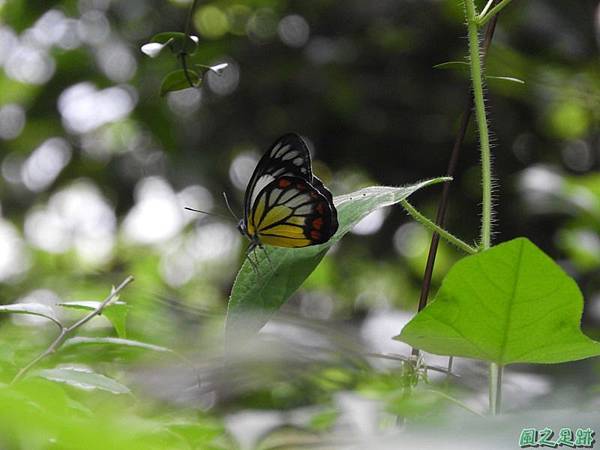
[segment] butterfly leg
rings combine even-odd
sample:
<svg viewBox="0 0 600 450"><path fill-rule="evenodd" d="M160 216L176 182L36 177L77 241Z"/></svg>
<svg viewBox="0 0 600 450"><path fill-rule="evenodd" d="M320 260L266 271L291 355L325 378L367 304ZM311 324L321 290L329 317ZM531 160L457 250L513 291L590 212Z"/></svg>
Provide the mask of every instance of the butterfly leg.
<svg viewBox="0 0 600 450"><path fill-rule="evenodd" d="M257 263L252 259L250 253L249 255L248 253L247 258L254 272L257 276L258 277L260 277L260 274Z"/></svg>
<svg viewBox="0 0 600 450"><path fill-rule="evenodd" d="M265 255L267 260L269 263L271 269L273 269L273 265L268 252L264 246L263 245L259 245L259 246L263 251Z"/></svg>
<svg viewBox="0 0 600 450"><path fill-rule="evenodd" d="M259 263L256 254L256 250L257 244L253 242L251 242L246 252L245 258L247 259L252 267L253 270L257 276L258 277L260 277L260 272L258 266ZM252 259L252 254L254 254L255 258L255 260Z"/></svg>

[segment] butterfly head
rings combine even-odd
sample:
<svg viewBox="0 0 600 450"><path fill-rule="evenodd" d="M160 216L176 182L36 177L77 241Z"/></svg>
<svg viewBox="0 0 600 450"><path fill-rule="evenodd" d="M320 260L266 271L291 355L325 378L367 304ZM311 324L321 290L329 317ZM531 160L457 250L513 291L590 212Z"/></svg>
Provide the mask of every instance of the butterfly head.
<svg viewBox="0 0 600 450"><path fill-rule="evenodd" d="M248 235L247 228L244 219L240 219L238 223L237 228L241 235L247 237Z"/></svg>
<svg viewBox="0 0 600 450"><path fill-rule="evenodd" d="M254 234L254 235L250 234L247 227L245 219L241 219L238 223L237 228L241 235L249 239L251 248L250 251L257 247L262 247L262 244L260 240L258 235Z"/></svg>

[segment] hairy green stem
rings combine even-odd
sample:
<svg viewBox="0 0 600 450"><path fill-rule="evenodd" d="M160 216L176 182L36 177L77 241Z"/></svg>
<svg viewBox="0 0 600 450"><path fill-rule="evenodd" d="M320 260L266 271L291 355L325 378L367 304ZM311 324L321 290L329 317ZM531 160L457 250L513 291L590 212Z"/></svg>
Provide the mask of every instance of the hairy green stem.
<svg viewBox="0 0 600 450"><path fill-rule="evenodd" d="M458 164L460 151L464 141L472 114L473 108L473 102L470 89L467 94L468 98L462 116L459 129L453 145L448 163L446 175L449 177L453 177ZM432 236L422 282L418 307L418 311L423 310L427 304L440 236L436 232ZM450 182L443 185L442 193L437 210L435 223L442 228L445 227L450 189ZM482 46L482 59L484 59L490 47L495 32L498 16L494 16L494 18L487 24L486 29L485 36ZM413 347L412 354L415 357L419 355L419 350ZM450 357L448 363L448 368L450 371L454 359ZM490 7L494 5L499 0L491 0ZM445 380L448 382L449 378Z"/></svg>
<svg viewBox="0 0 600 450"><path fill-rule="evenodd" d="M478 127L481 156L482 184L482 216L480 240L482 249L486 250L490 248L491 244L492 202L491 152L490 149L489 132L485 108L483 85L483 73L480 53L479 36L479 31L475 7L474 0L465 0L468 34L469 47L470 67L472 82L472 88L476 119Z"/></svg>
<svg viewBox="0 0 600 450"><path fill-rule="evenodd" d="M480 27L484 25L511 2L513 0L502 0L494 7L491 10L487 11L487 7L477 18L477 22Z"/></svg>
<svg viewBox="0 0 600 450"><path fill-rule="evenodd" d="M402 200L400 203L405 209L411 217L433 232L438 234L448 242L469 254L475 254L478 250L442 228L423 215L406 200Z"/></svg>
<svg viewBox="0 0 600 450"><path fill-rule="evenodd" d="M473 97L480 141L482 180L482 203L481 234L480 241L481 249L485 251L491 247L492 205L492 190L491 155L488 125L485 108L483 86L483 74L479 40L479 27L481 23L476 11L474 0L465 0L465 7L468 32L469 50ZM490 363L489 376L489 398L490 414L495 415L500 412L501 393L502 367L494 363ZM497 13L499 5L506 5L508 1L503 1L491 10L488 14Z"/></svg>

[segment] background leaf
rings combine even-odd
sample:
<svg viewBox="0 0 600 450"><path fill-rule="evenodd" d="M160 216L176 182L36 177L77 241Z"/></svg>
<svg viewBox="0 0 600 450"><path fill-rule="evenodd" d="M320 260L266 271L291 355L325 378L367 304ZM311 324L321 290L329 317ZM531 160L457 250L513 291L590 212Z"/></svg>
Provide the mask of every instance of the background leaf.
<svg viewBox="0 0 600 450"><path fill-rule="evenodd" d="M415 347L434 354L461 356L492 361L502 365L514 363L559 363L600 355L600 344L586 337L579 329L583 306L582 295L576 283L551 259L526 238L518 238L494 247L487 251L466 257L454 265L444 280L440 289L433 302L420 312L406 325L397 339Z"/></svg>
<svg viewBox="0 0 600 450"><path fill-rule="evenodd" d="M64 342L64 347L67 347L81 345L92 345L96 344L105 345L110 345L132 347L149 350L160 352L171 352L173 351L165 347L134 340L106 337L99 337L95 338L91 337L83 337L80 336L68 339Z"/></svg>
<svg viewBox="0 0 600 450"><path fill-rule="evenodd" d="M464 61L447 61L449 62L445 62L434 65L433 68L438 69L453 69L463 71L468 73L470 67L468 62Z"/></svg>
<svg viewBox="0 0 600 450"><path fill-rule="evenodd" d="M18 303L16 304L0 305L0 312L4 312L16 314L24 314L33 315L45 318L60 325L56 316L52 308L46 305L38 303Z"/></svg>
<svg viewBox="0 0 600 450"><path fill-rule="evenodd" d="M126 325L127 315L130 308L127 303L119 301L114 301L103 309L102 314L104 316L109 320L120 338L126 338ZM92 311L96 309L100 306L101 302L95 301L75 301L62 303L58 305L66 308L73 309Z"/></svg>
<svg viewBox="0 0 600 450"><path fill-rule="evenodd" d="M98 389L110 392L116 394L125 394L130 393L129 388L110 378L87 369L79 368L55 368L42 370L38 374L38 375L49 380L68 384L75 387L86 390Z"/></svg>
<svg viewBox="0 0 600 450"><path fill-rule="evenodd" d="M168 73L162 81L160 89L160 95L163 96L170 92L186 89L191 87L190 80L196 88L200 83L201 79L197 72L188 69L187 72L189 77L189 81L188 80L183 69L181 69Z"/></svg>
<svg viewBox="0 0 600 450"><path fill-rule="evenodd" d="M382 186L370 187L345 195L335 197L334 202L338 211L339 228L336 234L327 242L320 245L297 249L269 247L263 250L259 249L250 257L257 260L257 272L253 269L251 264L246 260L238 273L231 292L226 321L226 328L229 335L233 332L245 334L258 331L312 272L332 245L337 242L363 218L376 209L398 203L423 187L450 179L441 177L404 187L388 187Z"/></svg>

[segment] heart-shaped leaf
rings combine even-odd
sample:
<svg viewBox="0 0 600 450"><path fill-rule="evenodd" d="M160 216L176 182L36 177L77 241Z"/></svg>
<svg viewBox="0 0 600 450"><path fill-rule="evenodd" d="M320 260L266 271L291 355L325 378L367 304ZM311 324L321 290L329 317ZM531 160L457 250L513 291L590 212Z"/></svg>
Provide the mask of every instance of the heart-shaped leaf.
<svg viewBox="0 0 600 450"><path fill-rule="evenodd" d="M336 234L327 242L320 245L296 249L269 247L258 249L251 257L256 260L256 271L249 261L245 261L237 276L232 289L227 313L226 328L228 334L246 334L258 331L312 272L332 245L336 243L362 219L376 209L398 203L423 187L451 179L442 177L403 187L390 187L380 186L367 188L345 195L338 196L333 199L338 212L339 227Z"/></svg>
<svg viewBox="0 0 600 450"><path fill-rule="evenodd" d="M576 283L550 258L526 238L518 238L496 246L484 252L464 258L455 264L445 278L433 302L420 312L406 325L397 339L417 348L436 354L468 357L490 361L503 365L514 363L560 363L600 355L600 343L593 341L581 332L580 323L583 307L582 295Z"/></svg>

